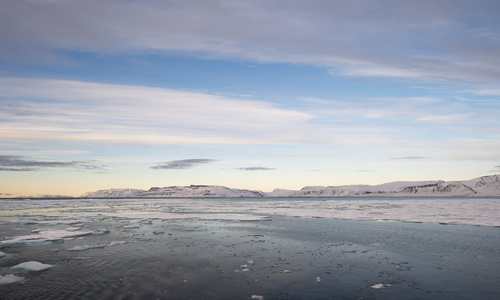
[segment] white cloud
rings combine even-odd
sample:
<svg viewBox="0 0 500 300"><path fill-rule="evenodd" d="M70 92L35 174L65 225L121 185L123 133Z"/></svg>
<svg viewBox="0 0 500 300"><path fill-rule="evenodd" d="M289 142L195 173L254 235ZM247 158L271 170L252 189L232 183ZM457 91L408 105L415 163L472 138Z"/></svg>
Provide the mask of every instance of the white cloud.
<svg viewBox="0 0 500 300"><path fill-rule="evenodd" d="M236 143L286 143L287 132L293 131L298 132L298 128L314 116L307 113L279 108L265 101L234 99L196 92L136 86L127 86L71 81L15 78L0 78L0 96L7 104L0 113L3 122L1 135L2 139L12 141L53 139L58 140L157 144Z"/></svg>
<svg viewBox="0 0 500 300"><path fill-rule="evenodd" d="M468 92L478 95L487 95L500 96L500 89L478 89L476 90L469 90Z"/></svg>
<svg viewBox="0 0 500 300"><path fill-rule="evenodd" d="M417 117L416 107L433 102L426 98L412 98L366 100L356 103L333 101L328 107L327 100L316 102L317 106L310 106L304 111L280 107L264 101L231 98L197 92L137 86L129 86L72 81L25 78L0 78L0 103L5 102L0 117L3 121L0 139L6 142L31 142L48 141L111 144L158 145L198 145L202 144L257 145L283 144L306 145L361 145L383 147L410 147L415 143L407 132L416 131L408 121Z"/></svg>
<svg viewBox="0 0 500 300"><path fill-rule="evenodd" d="M449 114L447 115L427 115L417 118L417 121L424 121L442 123L454 123L464 121L473 116L474 115L466 114Z"/></svg>
<svg viewBox="0 0 500 300"><path fill-rule="evenodd" d="M73 50L108 53L140 53L151 51L188 54L207 57L247 59L255 61L305 63L338 68L339 74L351 76L390 77L428 80L433 79L500 82L500 71L494 67L500 64L496 50L498 46L498 19L496 13L500 3L482 5L483 1L475 1L473 10L467 1L440 1L426 0L410 3L395 0L371 1L287 1L285 5L280 1L168 1L83 1L69 0L65 1L8 1L2 4L0 15L0 57L20 56L25 59L29 56L35 61L44 50Z"/></svg>

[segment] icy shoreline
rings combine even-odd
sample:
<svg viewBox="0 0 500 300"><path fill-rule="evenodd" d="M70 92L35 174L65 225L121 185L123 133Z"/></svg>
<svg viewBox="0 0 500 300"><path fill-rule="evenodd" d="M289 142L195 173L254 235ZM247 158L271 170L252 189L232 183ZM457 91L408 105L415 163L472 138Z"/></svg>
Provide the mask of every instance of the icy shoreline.
<svg viewBox="0 0 500 300"><path fill-rule="evenodd" d="M180 198L158 199L84 199L62 200L0 200L0 221L27 223L48 223L69 224L81 222L93 217L104 216L132 219L187 219L257 221L271 219L273 215L314 218L326 218L371 221L382 221L386 220L407 222L453 224L500 227L500 198L478 198L462 197L441 199L435 198L404 198L383 198L353 199L323 198L319 199L301 198L247 199L237 198Z"/></svg>

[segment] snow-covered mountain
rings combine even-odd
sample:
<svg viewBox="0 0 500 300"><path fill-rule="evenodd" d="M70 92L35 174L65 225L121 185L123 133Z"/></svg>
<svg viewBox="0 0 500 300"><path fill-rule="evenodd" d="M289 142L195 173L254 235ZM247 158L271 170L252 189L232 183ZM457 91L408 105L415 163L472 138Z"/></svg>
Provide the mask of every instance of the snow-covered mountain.
<svg viewBox="0 0 500 300"><path fill-rule="evenodd" d="M80 197L87 198L109 198L132 197L146 197L151 198L155 197L159 198L166 197L265 197L264 193L257 191L238 189L233 189L222 186L204 185L192 185L189 186L152 187L148 190L132 189L113 189L101 190L84 194Z"/></svg>
<svg viewBox="0 0 500 300"><path fill-rule="evenodd" d="M141 197L141 194L145 192L144 190L138 189L124 189L126 188L121 189L113 188L114 189L97 190L99 191L89 192L84 194L80 197L87 198L113 198L134 197Z"/></svg>
<svg viewBox="0 0 500 300"><path fill-rule="evenodd" d="M205 185L178 186L162 187L153 187L148 190L132 189L113 189L101 190L84 194L80 197L87 198L99 198L144 197L150 198L155 197L159 198L166 197L359 197L382 196L396 196L400 197L409 196L500 196L500 175L491 175L464 181L452 181L448 182L442 181L391 182L379 185L355 185L333 186L307 186L298 191L294 190L275 189L273 192L267 193L249 190L228 188L223 186Z"/></svg>
<svg viewBox="0 0 500 300"><path fill-rule="evenodd" d="M371 186L367 185L326 186L328 187L314 186L305 187L298 191L293 191L277 189L272 192L267 194L268 197L352 197L375 196L500 196L500 175L494 175L490 176L486 176L466 181L452 181L448 182L442 181L426 181L404 182L394 182Z"/></svg>

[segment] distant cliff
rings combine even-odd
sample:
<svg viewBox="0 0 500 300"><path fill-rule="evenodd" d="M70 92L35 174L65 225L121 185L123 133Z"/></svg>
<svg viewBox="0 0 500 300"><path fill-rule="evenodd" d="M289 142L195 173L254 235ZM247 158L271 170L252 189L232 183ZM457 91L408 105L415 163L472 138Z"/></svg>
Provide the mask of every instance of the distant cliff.
<svg viewBox="0 0 500 300"><path fill-rule="evenodd" d="M296 197L359 197L382 196L396 196L400 197L409 196L474 196L478 197L493 196L500 196L500 175L491 175L465 181L452 181L448 182L442 181L396 182L387 183L379 185L355 185L333 186L309 186L305 187L300 190L292 190L276 189L272 192L268 193L242 189L234 189L222 186L206 185L177 186L161 187L153 187L148 190L132 189L109 189L86 193L80 197L87 198L113 198L132 197L137 198L146 197L150 198L179 197Z"/></svg>

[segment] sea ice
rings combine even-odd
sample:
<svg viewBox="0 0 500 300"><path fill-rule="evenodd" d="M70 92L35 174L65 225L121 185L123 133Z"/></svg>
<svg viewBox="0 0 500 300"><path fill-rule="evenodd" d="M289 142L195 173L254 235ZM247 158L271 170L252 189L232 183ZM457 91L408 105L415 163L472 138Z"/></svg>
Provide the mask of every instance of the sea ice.
<svg viewBox="0 0 500 300"><path fill-rule="evenodd" d="M94 231L93 230L92 235L102 235L110 233L110 230L106 229L100 229L98 230Z"/></svg>
<svg viewBox="0 0 500 300"><path fill-rule="evenodd" d="M84 245L77 246L67 249L69 251L84 251L89 249L102 248L106 247L106 244L103 244L91 245L86 244Z"/></svg>
<svg viewBox="0 0 500 300"><path fill-rule="evenodd" d="M83 251L91 249L100 248L125 244L128 242L126 241L112 241L110 242L101 244L91 245L88 244L77 246L67 249L69 251Z"/></svg>
<svg viewBox="0 0 500 300"><path fill-rule="evenodd" d="M5 253L0 251L0 258L5 256L6 254Z"/></svg>
<svg viewBox="0 0 500 300"><path fill-rule="evenodd" d="M54 267L54 265L46 264L41 263L36 261L29 261L27 262L21 263L10 268L12 270L18 270L18 269L26 271L40 271Z"/></svg>
<svg viewBox="0 0 500 300"><path fill-rule="evenodd" d="M48 243L54 243L61 242L65 238L82 236L91 234L93 231L70 231L58 229L54 230L49 230L39 231L34 234L22 236L12 237L2 241L0 241L0 248L25 246L32 245L40 245Z"/></svg>
<svg viewBox="0 0 500 300"><path fill-rule="evenodd" d="M138 225L127 225L122 227L124 229L135 229L141 227Z"/></svg>
<svg viewBox="0 0 500 300"><path fill-rule="evenodd" d="M107 243L106 246L114 246L119 245L126 244L129 242L125 241L114 241Z"/></svg>
<svg viewBox="0 0 500 300"><path fill-rule="evenodd" d="M103 215L112 216L117 216L121 218L136 219L160 219L164 220L179 219L189 219L212 220L225 220L248 221L265 221L272 219L268 216L262 216L247 214L227 214L223 213L219 214L188 213L175 213L153 212L143 212L138 213L122 213L118 214L110 213L103 213ZM134 225L127 225L121 228L128 229L135 228L137 227L128 227L131 226L136 226Z"/></svg>
<svg viewBox="0 0 500 300"><path fill-rule="evenodd" d="M0 285L8 284L23 281L24 279L24 277L17 276L12 274L8 274L4 276L0 275Z"/></svg>
<svg viewBox="0 0 500 300"><path fill-rule="evenodd" d="M392 285L388 284L378 283L379 284L372 285L371 288L374 289L381 289L386 287L390 287Z"/></svg>

